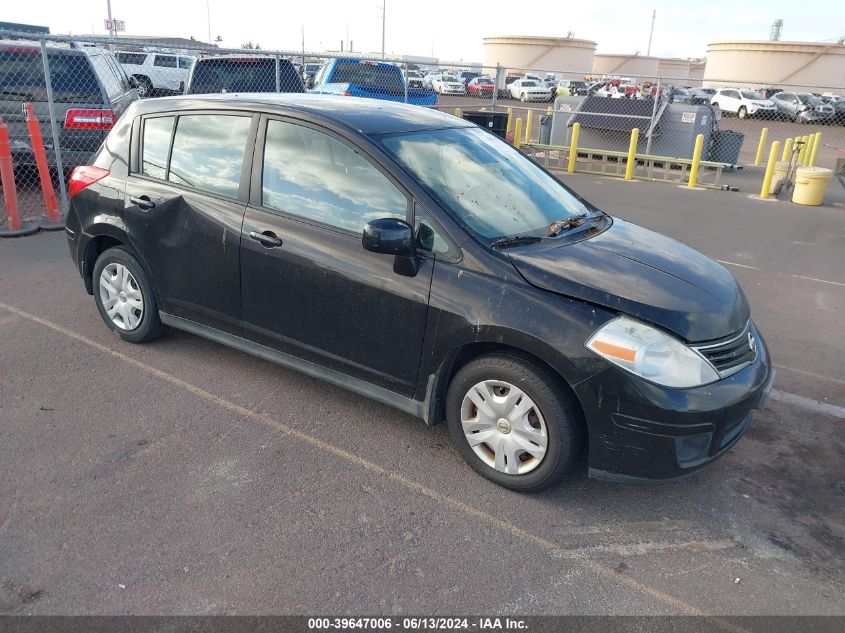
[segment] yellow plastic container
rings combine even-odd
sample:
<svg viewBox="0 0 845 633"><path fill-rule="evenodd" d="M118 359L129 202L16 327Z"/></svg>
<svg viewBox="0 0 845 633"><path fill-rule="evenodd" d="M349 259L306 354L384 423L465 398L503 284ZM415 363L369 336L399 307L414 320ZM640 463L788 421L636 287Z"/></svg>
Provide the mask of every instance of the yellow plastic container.
<svg viewBox="0 0 845 633"><path fill-rule="evenodd" d="M792 201L799 204L811 206L817 206L821 204L828 184L833 174L833 170L817 167L799 167L797 170L794 193L793 191Z"/></svg>
<svg viewBox="0 0 845 633"><path fill-rule="evenodd" d="M775 193L776 186L786 175L789 163L789 161L776 161L769 193L771 194Z"/></svg>

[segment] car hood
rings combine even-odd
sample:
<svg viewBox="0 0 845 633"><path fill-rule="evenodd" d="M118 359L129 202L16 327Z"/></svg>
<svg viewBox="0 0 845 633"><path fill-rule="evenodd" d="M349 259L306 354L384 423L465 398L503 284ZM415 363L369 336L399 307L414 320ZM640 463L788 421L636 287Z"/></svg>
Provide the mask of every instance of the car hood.
<svg viewBox="0 0 845 633"><path fill-rule="evenodd" d="M527 282L538 288L597 304L655 324L690 342L698 342L718 339L743 329L750 316L747 300L732 274L719 264L695 250L672 239L630 223L615 218L611 227L597 236L576 242L540 245L509 253L510 260Z"/></svg>

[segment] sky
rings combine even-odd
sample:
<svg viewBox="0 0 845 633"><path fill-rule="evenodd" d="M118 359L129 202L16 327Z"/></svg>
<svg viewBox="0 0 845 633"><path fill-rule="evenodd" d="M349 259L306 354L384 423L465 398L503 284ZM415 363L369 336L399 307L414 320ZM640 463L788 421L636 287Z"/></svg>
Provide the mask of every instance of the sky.
<svg viewBox="0 0 845 633"><path fill-rule="evenodd" d="M386 55L434 56L447 61L483 61L483 37L498 35L522 35L573 36L597 41L600 53L646 54L652 10L657 10L651 55L670 57L704 57L708 42L735 39L768 39L770 27L776 17L784 20L782 40L830 41L845 35L845 0L814 0L809 3L792 0L712 0L697 2L674 0L627 1L595 0L572 2L549 0L524 0L520 2L427 0L423 2L386 0ZM235 48L248 41L257 42L265 49L301 50L303 26L306 51L339 50L341 40L352 40L356 51L371 52L381 51L382 23L382 0L318 0L294 2L258 0L111 0L113 18L125 20L126 34L190 37L207 42L210 22L211 38L222 37L221 46ZM6 2L0 14L0 20L50 26L52 33L94 34L105 35L106 0L33 0L29 2Z"/></svg>

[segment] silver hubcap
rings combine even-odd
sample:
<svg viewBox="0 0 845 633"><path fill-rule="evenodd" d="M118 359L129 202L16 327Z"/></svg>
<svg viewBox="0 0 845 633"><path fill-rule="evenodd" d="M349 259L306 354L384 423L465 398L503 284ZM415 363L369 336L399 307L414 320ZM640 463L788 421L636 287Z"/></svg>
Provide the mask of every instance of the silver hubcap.
<svg viewBox="0 0 845 633"><path fill-rule="evenodd" d="M547 428L540 410L529 396L517 387L504 381L488 380L474 385L464 397L461 408L461 422L465 436L471 448L482 461L499 472L514 475L527 473L538 467L546 454L548 443Z"/></svg>
<svg viewBox="0 0 845 633"><path fill-rule="evenodd" d="M104 308L109 317L116 326L127 331L136 329L142 320L144 307L143 298L137 282L127 267L118 263L111 263L104 268L100 276L99 285L100 298Z"/></svg>

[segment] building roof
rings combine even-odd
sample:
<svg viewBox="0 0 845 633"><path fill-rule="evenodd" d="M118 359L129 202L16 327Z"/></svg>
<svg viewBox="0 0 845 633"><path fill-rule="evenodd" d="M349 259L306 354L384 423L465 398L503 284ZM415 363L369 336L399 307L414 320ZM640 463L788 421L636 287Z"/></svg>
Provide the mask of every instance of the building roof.
<svg viewBox="0 0 845 633"><path fill-rule="evenodd" d="M204 108L213 107L212 103L224 101L246 107L295 111L325 119L365 134L375 134L461 127L470 127L474 124L449 114L416 105L371 99L314 94L290 93L225 93L215 94L167 97L141 101L139 107L149 111L164 110L163 104L177 102L179 109Z"/></svg>

